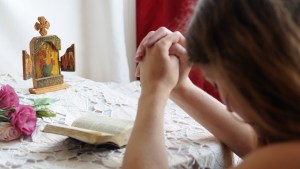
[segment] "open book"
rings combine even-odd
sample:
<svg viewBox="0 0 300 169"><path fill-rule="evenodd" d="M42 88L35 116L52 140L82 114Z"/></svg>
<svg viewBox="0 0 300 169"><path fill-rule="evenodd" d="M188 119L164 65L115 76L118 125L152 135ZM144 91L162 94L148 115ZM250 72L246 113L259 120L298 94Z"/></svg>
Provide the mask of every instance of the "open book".
<svg viewBox="0 0 300 169"><path fill-rule="evenodd" d="M130 136L133 125L133 121L126 120L122 119L118 119L104 116L94 113L90 113L76 119L71 126L64 125L58 124L46 124L43 130L43 132L58 134L66 136L91 144L111 144L119 148L126 145Z"/></svg>

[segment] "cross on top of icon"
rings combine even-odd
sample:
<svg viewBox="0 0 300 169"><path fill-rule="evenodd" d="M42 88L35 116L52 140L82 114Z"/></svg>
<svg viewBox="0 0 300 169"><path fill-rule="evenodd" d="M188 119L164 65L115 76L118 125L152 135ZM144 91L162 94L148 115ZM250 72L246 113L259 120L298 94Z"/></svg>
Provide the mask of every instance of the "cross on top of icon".
<svg viewBox="0 0 300 169"><path fill-rule="evenodd" d="M41 35L42 36L46 36L47 34L47 30L45 29L49 29L50 25L50 23L46 20L44 16L40 16L42 17L38 17L39 24L37 21L34 26L34 27Z"/></svg>

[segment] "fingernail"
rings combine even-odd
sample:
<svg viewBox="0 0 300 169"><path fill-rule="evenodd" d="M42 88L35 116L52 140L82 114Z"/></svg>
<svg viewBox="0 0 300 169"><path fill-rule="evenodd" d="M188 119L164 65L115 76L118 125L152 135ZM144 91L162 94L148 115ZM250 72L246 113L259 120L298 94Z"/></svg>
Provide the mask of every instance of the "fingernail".
<svg viewBox="0 0 300 169"><path fill-rule="evenodd" d="M137 62L143 61L142 60L143 57L140 55L136 57L135 60Z"/></svg>

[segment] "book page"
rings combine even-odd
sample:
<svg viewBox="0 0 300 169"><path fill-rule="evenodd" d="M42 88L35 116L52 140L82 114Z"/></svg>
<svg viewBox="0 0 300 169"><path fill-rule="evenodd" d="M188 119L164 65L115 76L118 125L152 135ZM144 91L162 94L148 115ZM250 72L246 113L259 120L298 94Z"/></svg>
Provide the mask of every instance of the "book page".
<svg viewBox="0 0 300 169"><path fill-rule="evenodd" d="M120 134L133 126L133 121L126 120L113 118L104 116L94 113L89 113L85 115L80 117L73 122L72 125L72 126L82 128L111 134L116 135Z"/></svg>
<svg viewBox="0 0 300 169"><path fill-rule="evenodd" d="M93 144L102 144L110 141L113 142L115 141L114 136L109 134L102 133L97 131L90 130L76 127L63 125L59 124L47 124L42 131L44 132L62 135L74 138L75 139L88 143ZM119 143L120 142L115 143L118 145Z"/></svg>
<svg viewBox="0 0 300 169"><path fill-rule="evenodd" d="M93 144L97 144L112 143L116 146L119 147L126 145L130 136L133 125L133 121L114 118L103 116L99 114L93 113L87 113L74 121L71 126L64 125L58 124L48 124L44 126L43 132L58 134L68 136L87 143Z"/></svg>

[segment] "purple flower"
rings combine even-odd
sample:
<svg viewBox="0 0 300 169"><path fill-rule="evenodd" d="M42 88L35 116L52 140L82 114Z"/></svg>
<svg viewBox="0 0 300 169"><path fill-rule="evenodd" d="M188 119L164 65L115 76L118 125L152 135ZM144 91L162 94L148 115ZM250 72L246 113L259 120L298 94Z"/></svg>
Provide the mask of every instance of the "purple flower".
<svg viewBox="0 0 300 169"><path fill-rule="evenodd" d="M34 109L30 106L26 105L19 105L15 110L15 112L11 113L11 123L18 132L24 135L31 135L35 129L36 127L37 118L36 117L36 113Z"/></svg>
<svg viewBox="0 0 300 169"><path fill-rule="evenodd" d="M9 85L5 85L1 87L0 92L0 109L4 109L15 108L19 106L19 98L17 94L15 92L13 88Z"/></svg>

